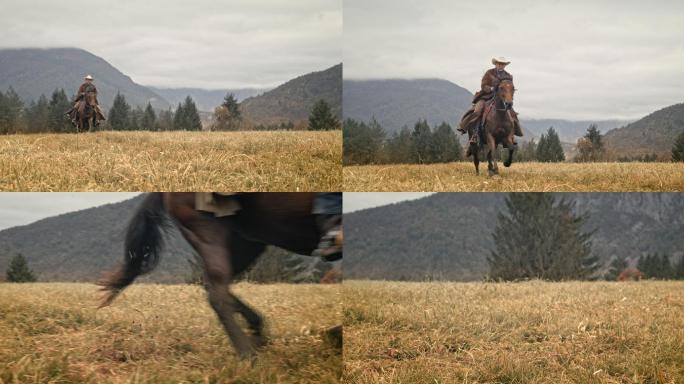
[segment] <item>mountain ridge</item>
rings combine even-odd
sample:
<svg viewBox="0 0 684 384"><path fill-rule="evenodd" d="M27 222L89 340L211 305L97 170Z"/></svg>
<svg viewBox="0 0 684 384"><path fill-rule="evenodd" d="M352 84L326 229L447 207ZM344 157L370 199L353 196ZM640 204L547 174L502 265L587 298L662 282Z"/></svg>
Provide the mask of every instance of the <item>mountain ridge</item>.
<svg viewBox="0 0 684 384"><path fill-rule="evenodd" d="M106 109L110 108L117 92L122 93L130 105L144 107L149 101L154 108L165 109L171 105L164 98L145 87L134 82L131 77L123 73L103 58L80 48L69 48L22 48L0 49L0 90L6 90L11 86L25 102L37 101L42 93L49 98L55 89L64 89L68 97L71 97L83 81L83 77L87 74L93 75L98 91L98 98L102 106Z"/></svg>
<svg viewBox="0 0 684 384"><path fill-rule="evenodd" d="M491 236L498 214L504 207L505 193L439 193L418 199L361 210L345 214L345 277L361 279L384 279L407 280L442 279L467 281L481 279L486 275L488 268L486 259L494 245ZM593 237L593 250L605 266L614 256L634 262L642 253L663 252L682 258L684 219L678 213L684 209L684 196L677 193L553 193L558 197L574 201L576 212L589 212L590 216L583 229L588 232L596 231Z"/></svg>

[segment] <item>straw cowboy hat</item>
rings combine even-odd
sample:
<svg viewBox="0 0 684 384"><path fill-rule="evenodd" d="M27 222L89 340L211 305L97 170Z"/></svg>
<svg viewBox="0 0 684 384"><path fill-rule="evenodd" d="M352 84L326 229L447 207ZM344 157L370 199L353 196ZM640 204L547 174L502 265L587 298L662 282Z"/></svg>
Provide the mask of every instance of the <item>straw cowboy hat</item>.
<svg viewBox="0 0 684 384"><path fill-rule="evenodd" d="M511 62L502 56L500 56L498 57L492 58L492 64L502 63L503 64L507 65Z"/></svg>
<svg viewBox="0 0 684 384"><path fill-rule="evenodd" d="M90 75L88 75L83 79L88 80L93 80L93 77Z"/></svg>

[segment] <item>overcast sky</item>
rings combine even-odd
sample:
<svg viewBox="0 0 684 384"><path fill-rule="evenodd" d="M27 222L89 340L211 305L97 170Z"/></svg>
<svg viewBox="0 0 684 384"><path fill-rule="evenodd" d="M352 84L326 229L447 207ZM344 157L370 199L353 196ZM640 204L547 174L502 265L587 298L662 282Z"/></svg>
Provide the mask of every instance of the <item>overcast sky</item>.
<svg viewBox="0 0 684 384"><path fill-rule="evenodd" d="M372 193L360 192L345 192L343 195L343 213L352 212L357 210L380 206L407 200L417 199L431 194L433 193L411 192L376 192Z"/></svg>
<svg viewBox="0 0 684 384"><path fill-rule="evenodd" d="M629 0L554 0L537 1L525 0L489 2L441 0L410 1L344 0L344 36L343 49L345 78L412 78L435 77L447 79L473 92L479 89L482 75L491 66L491 57L504 55L513 62L506 68L513 74L516 87L516 108L523 118L606 119L635 119L661 108L684 101L684 0L639 1Z"/></svg>
<svg viewBox="0 0 684 384"><path fill-rule="evenodd" d="M0 15L0 47L78 47L100 56L139 84L166 87L197 87L210 88L273 87L302 74L325 69L342 61L342 0L233 0L229 1L207 0L179 1L151 0L142 1L122 0L115 1L91 0L86 2L42 0L3 0Z"/></svg>
<svg viewBox="0 0 684 384"><path fill-rule="evenodd" d="M95 192L49 192L15 193L6 192L0 194L0 230L15 226L28 224L47 217L129 199L133 197L139 193Z"/></svg>

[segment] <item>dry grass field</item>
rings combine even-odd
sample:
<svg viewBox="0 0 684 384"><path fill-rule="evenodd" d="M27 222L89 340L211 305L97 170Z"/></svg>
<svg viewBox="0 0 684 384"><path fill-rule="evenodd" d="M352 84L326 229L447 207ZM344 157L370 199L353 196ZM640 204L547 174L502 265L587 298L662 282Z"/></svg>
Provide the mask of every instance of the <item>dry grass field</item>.
<svg viewBox="0 0 684 384"><path fill-rule="evenodd" d="M509 168L505 168L499 162L500 176L492 178L487 176L487 167L486 163L480 165L481 175L475 175L474 166L471 162L455 162L457 163L422 165L392 165L348 166L343 168L345 191L403 191L510 192L514 191L565 192L616 191L684 191L684 163L515 163Z"/></svg>
<svg viewBox="0 0 684 384"><path fill-rule="evenodd" d="M235 292L265 315L270 342L254 362L238 360L200 287L179 285L171 286L141 284L132 286L110 307L96 311L97 288L91 284L53 283L10 284L0 284L0 383L282 383L337 383L342 371L342 354L325 339L323 331L328 327L340 324L342 319L342 301L340 285L258 285L242 283L235 286Z"/></svg>
<svg viewBox="0 0 684 384"><path fill-rule="evenodd" d="M521 283L413 283L345 281L343 285L345 337L344 347L345 381L349 383L650 383L684 383L684 282L583 282L549 283L536 281Z"/></svg>
<svg viewBox="0 0 684 384"><path fill-rule="evenodd" d="M12 135L0 137L0 190L5 191L237 191L339 191L342 187L341 161L342 151L341 132L276 131L272 132L103 132L80 134L56 134Z"/></svg>

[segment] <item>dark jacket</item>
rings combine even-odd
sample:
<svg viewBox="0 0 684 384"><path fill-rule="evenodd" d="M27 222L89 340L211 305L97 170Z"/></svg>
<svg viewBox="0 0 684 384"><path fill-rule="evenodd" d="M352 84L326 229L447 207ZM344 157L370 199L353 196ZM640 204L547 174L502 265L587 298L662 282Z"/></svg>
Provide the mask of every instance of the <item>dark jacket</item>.
<svg viewBox="0 0 684 384"><path fill-rule="evenodd" d="M473 102L474 103L481 99L488 100L492 98L495 94L496 89L501 81L508 80L513 81L513 76L504 70L499 71L495 68L490 68L484 75L481 82L481 90L474 95Z"/></svg>

